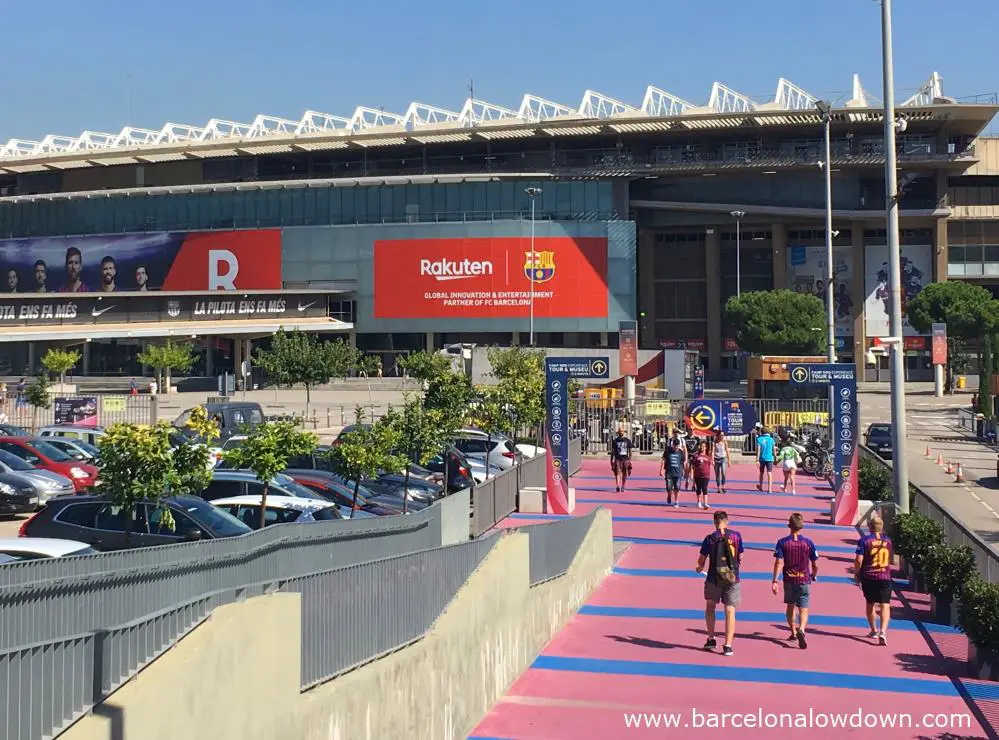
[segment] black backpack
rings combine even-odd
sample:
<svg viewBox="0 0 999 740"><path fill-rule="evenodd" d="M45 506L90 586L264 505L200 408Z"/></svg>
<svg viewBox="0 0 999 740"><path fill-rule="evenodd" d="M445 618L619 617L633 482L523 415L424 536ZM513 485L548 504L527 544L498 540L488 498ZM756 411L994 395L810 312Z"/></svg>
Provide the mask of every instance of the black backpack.
<svg viewBox="0 0 999 740"><path fill-rule="evenodd" d="M715 581L716 585L723 586L730 585L736 582L737 577L728 535L726 534L719 538L715 545L714 561L715 565Z"/></svg>

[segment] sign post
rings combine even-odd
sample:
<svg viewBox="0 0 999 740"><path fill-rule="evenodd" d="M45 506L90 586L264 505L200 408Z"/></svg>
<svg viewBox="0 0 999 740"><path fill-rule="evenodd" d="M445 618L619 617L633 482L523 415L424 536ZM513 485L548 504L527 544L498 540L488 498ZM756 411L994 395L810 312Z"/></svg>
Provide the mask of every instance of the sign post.
<svg viewBox="0 0 999 740"><path fill-rule="evenodd" d="M947 341L946 324L942 323L933 323L932 328L932 362L934 370L934 385L936 397L942 397L944 392L944 379L945 367L948 361L947 354Z"/></svg>
<svg viewBox="0 0 999 740"><path fill-rule="evenodd" d="M701 400L689 405L687 412L687 418L695 434L699 436L705 436L719 429L726 434L739 435L750 434L757 421L756 409L747 401L743 400L726 401L722 400Z"/></svg>
<svg viewBox="0 0 999 740"><path fill-rule="evenodd" d="M546 486L547 512L557 514L570 514L574 508L574 497L569 487L570 468L568 452L572 429L569 421L568 386L570 378L609 378L609 357L547 357L545 361L546 389L545 393L546 409L545 433L547 453L546 458Z"/></svg>
<svg viewBox="0 0 999 740"><path fill-rule="evenodd" d="M636 378L638 371L637 321L620 321L619 326L619 372L623 379L624 398L628 409L632 408L635 400L636 390Z"/></svg>
<svg viewBox="0 0 999 740"><path fill-rule="evenodd" d="M853 364L836 363L832 364L789 364L789 377L791 385L804 386L826 386L831 389L834 406L829 409L829 427L832 442L834 446L833 479L832 483L835 494L832 510L833 524L850 526L854 525L858 509L858 476L859 470L857 444L859 437L859 411L857 405L856 371Z"/></svg>
<svg viewBox="0 0 999 740"><path fill-rule="evenodd" d="M701 365L696 365L693 370L693 398L699 400L704 398L704 367Z"/></svg>

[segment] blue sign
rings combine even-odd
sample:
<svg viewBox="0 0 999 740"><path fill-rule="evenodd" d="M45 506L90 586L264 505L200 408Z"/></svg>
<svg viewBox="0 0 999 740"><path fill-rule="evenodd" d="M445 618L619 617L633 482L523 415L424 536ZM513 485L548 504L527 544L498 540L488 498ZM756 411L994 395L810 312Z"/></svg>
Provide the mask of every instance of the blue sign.
<svg viewBox="0 0 999 740"><path fill-rule="evenodd" d="M756 411L752 404L744 400L725 401L721 400L711 400L707 401L699 401L690 405L688 409L688 415L691 425L695 431L706 432L719 429L727 434L740 435L751 433L757 421Z"/></svg>
<svg viewBox="0 0 999 740"><path fill-rule="evenodd" d="M805 247L797 246L793 246L789 248L791 266L798 266L806 264L807 260L807 253Z"/></svg>
<svg viewBox="0 0 999 740"><path fill-rule="evenodd" d="M688 409L688 415L690 423L695 432L708 432L718 427L721 418L720 401L700 401L690 405Z"/></svg>
<svg viewBox="0 0 999 740"><path fill-rule="evenodd" d="M592 378L605 379L609 378L609 357L547 357L546 362L546 373L561 373L566 375L570 378Z"/></svg>
<svg viewBox="0 0 999 740"><path fill-rule="evenodd" d="M694 399L704 399L704 370L703 366L697 365L693 371L694 382L693 395Z"/></svg>

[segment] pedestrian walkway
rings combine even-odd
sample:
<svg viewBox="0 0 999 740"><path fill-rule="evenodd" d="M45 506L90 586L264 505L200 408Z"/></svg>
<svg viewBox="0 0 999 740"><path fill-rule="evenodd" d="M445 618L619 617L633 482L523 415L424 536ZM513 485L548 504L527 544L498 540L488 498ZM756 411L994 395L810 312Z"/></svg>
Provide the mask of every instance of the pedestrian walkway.
<svg viewBox="0 0 999 740"><path fill-rule="evenodd" d="M469 736L478 739L566 739L652 737L873 737L875 729L862 723L876 721L878 738L995 738L987 718L999 718L999 684L962 679L967 651L967 639L953 628L927 623L928 597L907 592L907 583L896 580L893 620L886 648L869 639L862 596L850 577L857 530L828 523L830 490L813 479L801 479L797 495L757 493L752 465L733 465L728 494L711 496L711 506L730 513L730 527L740 532L747 546L742 563L742 602L732 657L704 650L703 577L694 571L701 539L712 530L711 512L697 509L693 493L681 492L681 509L666 508L656 460L637 460L627 492L617 493L605 460L587 460L575 479L578 515L602 505L613 512L615 540L625 549L608 578ZM801 511L821 557L819 581L813 586L807 650L788 642L783 603L770 589L774 542L787 533L786 520L792 511ZM548 520L550 516L515 515L502 524L512 528ZM719 610L717 627L722 635L723 615ZM720 714L729 714L722 729Z"/></svg>

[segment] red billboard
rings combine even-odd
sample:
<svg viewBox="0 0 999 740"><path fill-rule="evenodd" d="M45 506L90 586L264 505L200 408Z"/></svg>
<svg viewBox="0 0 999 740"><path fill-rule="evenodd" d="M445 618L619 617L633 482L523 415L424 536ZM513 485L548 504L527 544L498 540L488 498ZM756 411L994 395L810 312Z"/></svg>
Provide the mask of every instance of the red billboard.
<svg viewBox="0 0 999 740"><path fill-rule="evenodd" d="M532 275L534 290L534 317L539 318L606 318L608 313L607 267L608 247L606 237L537 237L532 252L530 239L517 237L379 240L374 242L374 318L379 319L412 318L526 318L530 316Z"/></svg>

